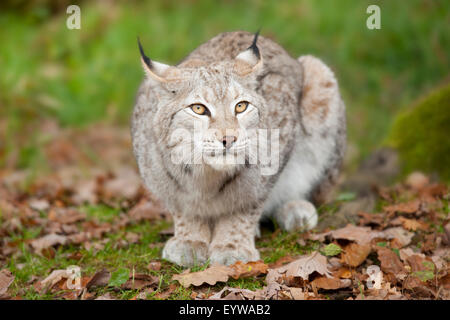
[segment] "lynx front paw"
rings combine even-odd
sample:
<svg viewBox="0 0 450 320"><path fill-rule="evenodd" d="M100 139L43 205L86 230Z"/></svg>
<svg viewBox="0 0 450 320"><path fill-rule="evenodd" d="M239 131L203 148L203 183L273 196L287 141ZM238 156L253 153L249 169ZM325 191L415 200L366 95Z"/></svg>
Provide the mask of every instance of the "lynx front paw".
<svg viewBox="0 0 450 320"><path fill-rule="evenodd" d="M233 264L238 261L246 262L251 261L256 261L260 259L259 251L255 248L247 247L238 247L234 244L230 243L228 244L214 245L210 250L210 260L212 265L216 263L224 265L229 265Z"/></svg>
<svg viewBox="0 0 450 320"><path fill-rule="evenodd" d="M169 239L165 246L163 250L162 257L165 259L182 266L192 266L198 264L202 264L207 261L208 247L208 243L198 240L183 239L174 237Z"/></svg>
<svg viewBox="0 0 450 320"><path fill-rule="evenodd" d="M315 208L313 204L307 201L303 200L295 200L287 203L281 208L279 210L276 215L276 218L279 224L282 229L288 231L292 231L298 229L303 229L308 230L314 228L317 224L318 220L318 216Z"/></svg>

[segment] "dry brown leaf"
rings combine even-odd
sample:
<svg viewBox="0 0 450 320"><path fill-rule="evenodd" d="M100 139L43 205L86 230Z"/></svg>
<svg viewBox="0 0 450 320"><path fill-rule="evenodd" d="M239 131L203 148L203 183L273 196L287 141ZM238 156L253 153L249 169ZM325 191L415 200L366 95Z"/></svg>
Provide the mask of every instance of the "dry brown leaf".
<svg viewBox="0 0 450 320"><path fill-rule="evenodd" d="M407 257L406 260L410 267L412 272L423 271L428 271L427 264L423 262L429 262L424 256L423 256L416 254L414 254Z"/></svg>
<svg viewBox="0 0 450 320"><path fill-rule="evenodd" d="M112 179L107 180L102 186L101 193L105 199L109 199L114 198L118 199L125 198L131 200L135 199L138 195L140 190L141 183L139 175L135 171L128 167L121 167L114 171L115 175Z"/></svg>
<svg viewBox="0 0 450 320"><path fill-rule="evenodd" d="M395 227L393 228L389 228L379 233L379 238L392 239L397 239L402 247L404 247L408 245L411 241L414 235L415 234L406 230L401 227Z"/></svg>
<svg viewBox="0 0 450 320"><path fill-rule="evenodd" d="M253 291L247 289L235 288L228 287L226 286L220 291L209 297L208 300L262 300L263 298L261 290Z"/></svg>
<svg viewBox="0 0 450 320"><path fill-rule="evenodd" d="M383 223L384 217L382 214L368 213L360 211L358 214L361 218L359 222L360 225L368 225L372 224L377 225L382 225Z"/></svg>
<svg viewBox="0 0 450 320"><path fill-rule="evenodd" d="M261 260L257 261L253 261L245 263L239 261L234 264L230 266L231 270L230 274L229 274L232 278L237 279L247 277L257 276L261 274L265 274L267 273L268 265L267 265Z"/></svg>
<svg viewBox="0 0 450 320"><path fill-rule="evenodd" d="M149 263L147 267L150 270L155 271L159 271L161 268L161 262L157 261L153 261Z"/></svg>
<svg viewBox="0 0 450 320"><path fill-rule="evenodd" d="M150 275L148 274L142 274L138 273L133 276L123 284L122 283L121 289L128 290L140 290L144 288L152 286L156 286L159 282L159 277Z"/></svg>
<svg viewBox="0 0 450 320"><path fill-rule="evenodd" d="M5 296L7 291L9 287L12 283L14 281L15 277L8 269L2 269L0 272L0 298L3 296Z"/></svg>
<svg viewBox="0 0 450 320"><path fill-rule="evenodd" d="M289 255L285 256L284 256L278 259L276 262L269 264L269 268L271 269L275 269L280 267L286 264L295 260L295 258Z"/></svg>
<svg viewBox="0 0 450 320"><path fill-rule="evenodd" d="M342 279L323 277L317 277L310 283L314 285L318 288L328 290L335 290L337 289L349 287L351 284L351 280L349 279Z"/></svg>
<svg viewBox="0 0 450 320"><path fill-rule="evenodd" d="M105 269L102 270L97 272L94 275L86 285L86 288L89 289L92 287L103 287L108 285L111 276L110 272Z"/></svg>
<svg viewBox="0 0 450 320"><path fill-rule="evenodd" d="M74 209L66 208L55 208L51 209L48 215L48 219L51 221L57 222L63 224L68 224L83 220L86 218L86 214L80 212Z"/></svg>
<svg viewBox="0 0 450 320"><path fill-rule="evenodd" d="M397 212L410 214L418 212L420 208L421 202L420 200L413 200L408 202L391 205L386 206L383 208L385 212L389 213L387 214L392 214Z"/></svg>
<svg viewBox="0 0 450 320"><path fill-rule="evenodd" d="M293 300L307 300L312 294L313 293L304 292L302 288L298 288L292 287L290 288L289 289L290 295L292 296Z"/></svg>
<svg viewBox="0 0 450 320"><path fill-rule="evenodd" d="M72 188L72 195L71 199L73 203L77 205L81 205L87 203L92 205L97 204L99 200L97 192L97 187L98 187L96 179L91 179L87 180L80 181L74 184Z"/></svg>
<svg viewBox="0 0 450 320"><path fill-rule="evenodd" d="M303 256L296 260L286 265L276 269L270 269L265 281L277 281L277 279L284 275L289 278L289 277L300 278L307 281L310 275L315 272L325 276L330 277L331 275L330 271L327 268L327 258L316 251L309 255Z"/></svg>
<svg viewBox="0 0 450 320"><path fill-rule="evenodd" d="M354 241L362 245L367 244L374 238L379 237L379 232L374 231L369 227L363 227L355 226L349 223L346 227L320 234L312 235L310 238L314 240L324 241L326 237L330 237L333 239L342 239L347 240Z"/></svg>
<svg viewBox="0 0 450 320"><path fill-rule="evenodd" d="M210 285L214 285L218 282L227 282L231 271L229 267L221 265L214 265L204 270L191 273L189 269L180 274L173 275L172 280L178 281L182 286L186 288L191 285L195 286L199 286L205 283Z"/></svg>
<svg viewBox="0 0 450 320"><path fill-rule="evenodd" d="M154 204L154 203L144 198L143 197L128 213L129 217L134 221L149 220L158 220L167 217L167 214L163 208Z"/></svg>
<svg viewBox="0 0 450 320"><path fill-rule="evenodd" d="M61 286L62 286L66 279L70 278L71 275L67 269L61 269L57 270L53 270L46 278L39 282L36 286L41 292L46 291L50 289L54 286L60 282Z"/></svg>
<svg viewBox="0 0 450 320"><path fill-rule="evenodd" d="M421 190L428 185L430 181L428 177L421 172L416 171L409 174L407 178L406 177L405 185L409 187L414 190Z"/></svg>
<svg viewBox="0 0 450 320"><path fill-rule="evenodd" d="M45 199L39 199L33 198L28 201L28 205L33 209L37 211L46 211L50 206L49 202Z"/></svg>
<svg viewBox="0 0 450 320"><path fill-rule="evenodd" d="M400 260L398 256L390 249L383 247L377 247L376 249L377 251L379 261L380 260L381 264L381 268L383 272L392 274L396 276L397 277L406 273L405 272L403 265Z"/></svg>
<svg viewBox="0 0 450 320"><path fill-rule="evenodd" d="M172 279L177 281L185 287L189 287L190 285L199 286L205 283L212 285L216 284L218 282L227 282L230 276L236 279L246 277L256 276L267 273L268 266L260 260L246 263L239 261L234 264L229 266L217 265L213 265L205 270L192 273L187 270L181 274L174 275Z"/></svg>
<svg viewBox="0 0 450 320"><path fill-rule="evenodd" d="M159 299L165 299L169 298L176 289L178 287L174 284L171 284L167 289L162 292L157 293L154 297L158 298Z"/></svg>
<svg viewBox="0 0 450 320"><path fill-rule="evenodd" d="M422 222L415 219L410 219L403 217L396 217L398 218L392 220L391 223L393 225L402 225L403 227L404 228L408 230L415 231L418 229L424 230L426 231L427 230L429 226L425 223Z"/></svg>
<svg viewBox="0 0 450 320"><path fill-rule="evenodd" d="M417 253L415 252L410 248L399 249L400 259L404 262L406 262L408 257L412 256L413 255L418 255L424 258L425 258L425 255L421 253Z"/></svg>
<svg viewBox="0 0 450 320"><path fill-rule="evenodd" d="M354 267L356 267L363 263L371 251L371 246L366 244L367 245L362 245L355 243L351 243L344 247L344 251L341 255L341 261L349 266Z"/></svg>
<svg viewBox="0 0 450 320"><path fill-rule="evenodd" d="M352 272L348 268L342 267L341 268L333 273L334 276L340 278L344 279L348 279L352 278Z"/></svg>
<svg viewBox="0 0 450 320"><path fill-rule="evenodd" d="M118 300L116 299L111 295L112 294L108 292L96 298L95 300Z"/></svg>
<svg viewBox="0 0 450 320"><path fill-rule="evenodd" d="M42 237L31 241L31 245L37 253L41 253L42 250L59 244L63 245L67 243L68 240L66 236L55 234L49 234Z"/></svg>

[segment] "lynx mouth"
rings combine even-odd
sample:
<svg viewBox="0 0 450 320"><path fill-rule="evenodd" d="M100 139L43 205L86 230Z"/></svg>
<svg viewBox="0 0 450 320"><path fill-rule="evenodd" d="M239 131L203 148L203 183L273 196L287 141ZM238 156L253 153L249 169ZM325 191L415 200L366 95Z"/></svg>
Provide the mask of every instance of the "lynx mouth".
<svg viewBox="0 0 450 320"><path fill-rule="evenodd" d="M236 156L245 151L246 147L247 146L237 146L239 147L234 147L229 149L223 148L203 148L203 153L205 156L212 157L217 157L221 156L225 157L231 155Z"/></svg>

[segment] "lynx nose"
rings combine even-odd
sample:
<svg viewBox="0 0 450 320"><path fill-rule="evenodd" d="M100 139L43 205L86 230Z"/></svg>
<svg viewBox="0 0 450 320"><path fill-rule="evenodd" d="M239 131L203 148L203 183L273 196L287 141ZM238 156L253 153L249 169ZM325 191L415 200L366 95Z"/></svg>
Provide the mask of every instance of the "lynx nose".
<svg viewBox="0 0 450 320"><path fill-rule="evenodd" d="M223 136L222 140L223 146L227 149L229 149L233 144L233 143L237 141L237 137L235 136Z"/></svg>

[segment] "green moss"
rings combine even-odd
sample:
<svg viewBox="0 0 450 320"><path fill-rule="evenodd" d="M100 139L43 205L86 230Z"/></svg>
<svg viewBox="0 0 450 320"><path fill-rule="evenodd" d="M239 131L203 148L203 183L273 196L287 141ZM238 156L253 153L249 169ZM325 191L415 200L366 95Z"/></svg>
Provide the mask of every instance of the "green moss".
<svg viewBox="0 0 450 320"><path fill-rule="evenodd" d="M450 181L450 84L434 91L423 99L412 108L398 115L394 122L390 133L387 140L388 145L397 149L400 153L404 175L414 170L420 170L428 174L437 173L443 181Z"/></svg>

